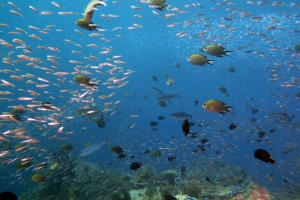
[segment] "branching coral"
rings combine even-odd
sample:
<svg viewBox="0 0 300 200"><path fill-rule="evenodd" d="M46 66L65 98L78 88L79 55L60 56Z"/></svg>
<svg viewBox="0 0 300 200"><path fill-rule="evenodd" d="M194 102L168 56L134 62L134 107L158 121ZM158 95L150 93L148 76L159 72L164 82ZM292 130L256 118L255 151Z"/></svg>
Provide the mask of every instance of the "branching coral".
<svg viewBox="0 0 300 200"><path fill-rule="evenodd" d="M165 183L159 186L159 191L162 197L164 197L166 194L175 196L176 194L180 193L180 190L172 185L167 183Z"/></svg>
<svg viewBox="0 0 300 200"><path fill-rule="evenodd" d="M186 179L184 180L182 180L181 184L181 188L180 188L183 194L185 194L192 197L199 198L201 195L202 191L202 187L200 182L194 179L190 180Z"/></svg>
<svg viewBox="0 0 300 200"><path fill-rule="evenodd" d="M145 195L149 197L152 197L157 191L157 189L154 184L150 184L152 185L148 185L146 188Z"/></svg>

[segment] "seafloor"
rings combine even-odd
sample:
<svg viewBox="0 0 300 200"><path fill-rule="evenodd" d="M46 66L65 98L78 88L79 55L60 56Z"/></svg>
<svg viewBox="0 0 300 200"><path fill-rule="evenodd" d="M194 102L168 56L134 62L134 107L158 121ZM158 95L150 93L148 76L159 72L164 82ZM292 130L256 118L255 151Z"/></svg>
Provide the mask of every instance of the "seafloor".
<svg viewBox="0 0 300 200"><path fill-rule="evenodd" d="M108 170L103 170L94 163L86 162L76 159L62 151L57 151L52 154L52 159L49 163L56 163L55 167L45 169L45 174L48 174L46 182L36 183L36 186L29 188L25 193L20 196L19 200L55 200L59 199L80 200L84 199L99 200L164 200L166 194L174 196L179 200L196 200L238 200L242 199L251 200L275 200L279 199L292 200L297 200L300 195L300 191L284 192L277 191L276 195L263 186L254 183L243 168L230 166L219 160L206 160L196 161L186 166L179 166L175 164L170 170L157 172L152 165L143 166L136 171L127 174L113 167ZM211 182L205 180L208 175Z"/></svg>

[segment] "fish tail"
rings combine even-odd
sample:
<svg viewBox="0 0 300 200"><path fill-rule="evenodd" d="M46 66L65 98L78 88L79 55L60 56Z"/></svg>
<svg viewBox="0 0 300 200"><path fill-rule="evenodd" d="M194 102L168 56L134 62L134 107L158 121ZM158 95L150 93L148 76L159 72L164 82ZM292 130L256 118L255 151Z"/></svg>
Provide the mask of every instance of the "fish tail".
<svg viewBox="0 0 300 200"><path fill-rule="evenodd" d="M223 116L225 115L225 112L221 111L223 112L220 112L220 115ZM227 111L227 110L226 109L226 111ZM230 111L229 110L229 112L230 112Z"/></svg>
<svg viewBox="0 0 300 200"><path fill-rule="evenodd" d="M230 56L229 53L233 51L225 51L225 54L223 55Z"/></svg>
<svg viewBox="0 0 300 200"><path fill-rule="evenodd" d="M181 91L179 91L177 95L177 97L182 98L179 96Z"/></svg>
<svg viewBox="0 0 300 200"><path fill-rule="evenodd" d="M104 145L105 144L109 143L107 142L109 138L108 136L104 141Z"/></svg>
<svg viewBox="0 0 300 200"><path fill-rule="evenodd" d="M231 113L234 114L234 111L232 109L235 107L231 106L226 106L226 111Z"/></svg>
<svg viewBox="0 0 300 200"><path fill-rule="evenodd" d="M272 159L270 159L270 163L273 164L276 162Z"/></svg>
<svg viewBox="0 0 300 200"><path fill-rule="evenodd" d="M215 62L212 60L207 60L207 63L210 65L214 65L211 63Z"/></svg>
<svg viewBox="0 0 300 200"><path fill-rule="evenodd" d="M89 86L99 86L97 84L91 83L90 82Z"/></svg>

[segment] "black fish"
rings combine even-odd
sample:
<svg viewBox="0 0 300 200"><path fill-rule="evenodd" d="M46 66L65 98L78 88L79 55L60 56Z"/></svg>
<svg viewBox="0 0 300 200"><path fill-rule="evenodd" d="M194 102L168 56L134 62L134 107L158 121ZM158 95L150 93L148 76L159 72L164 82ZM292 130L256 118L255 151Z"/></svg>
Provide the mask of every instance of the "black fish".
<svg viewBox="0 0 300 200"><path fill-rule="evenodd" d="M192 153L196 153L200 152L196 149L192 150Z"/></svg>
<svg viewBox="0 0 300 200"><path fill-rule="evenodd" d="M204 144L208 142L208 140L204 138L201 140L202 145L203 144Z"/></svg>
<svg viewBox="0 0 300 200"><path fill-rule="evenodd" d="M267 139L265 141L266 143L270 141L271 140Z"/></svg>
<svg viewBox="0 0 300 200"><path fill-rule="evenodd" d="M218 150L217 149L216 154L219 154L221 152Z"/></svg>
<svg viewBox="0 0 300 200"><path fill-rule="evenodd" d="M257 119L255 118L251 118L250 121L253 122L257 121Z"/></svg>
<svg viewBox="0 0 300 200"><path fill-rule="evenodd" d="M1 199L6 200L17 200L18 199L16 195L15 194L10 192L5 191L1 193L0 194L0 199L3 200Z"/></svg>
<svg viewBox="0 0 300 200"><path fill-rule="evenodd" d="M206 150L204 146L200 144L197 146L201 151L205 151Z"/></svg>
<svg viewBox="0 0 300 200"><path fill-rule="evenodd" d="M151 126L155 126L159 123L155 121L151 121L150 124Z"/></svg>
<svg viewBox="0 0 300 200"><path fill-rule="evenodd" d="M170 195L166 194L164 197L164 200L176 200L178 199Z"/></svg>
<svg viewBox="0 0 300 200"><path fill-rule="evenodd" d="M204 126L200 123L199 122L198 127L202 127Z"/></svg>
<svg viewBox="0 0 300 200"><path fill-rule="evenodd" d="M267 131L261 131L258 133L258 137L261 138L265 136L266 132Z"/></svg>
<svg viewBox="0 0 300 200"><path fill-rule="evenodd" d="M125 158L123 157L127 157L126 156L123 152L119 154L118 157L120 159Z"/></svg>
<svg viewBox="0 0 300 200"><path fill-rule="evenodd" d="M181 175L185 175L186 173L186 167L184 165L180 167L181 173Z"/></svg>
<svg viewBox="0 0 300 200"><path fill-rule="evenodd" d="M276 129L272 129L268 132L273 133L277 130Z"/></svg>
<svg viewBox="0 0 300 200"><path fill-rule="evenodd" d="M212 181L208 178L210 177L205 177L205 180L209 182L210 182Z"/></svg>
<svg viewBox="0 0 300 200"><path fill-rule="evenodd" d="M197 107L198 104L198 100L195 100L194 102Z"/></svg>
<svg viewBox="0 0 300 200"><path fill-rule="evenodd" d="M150 153L150 150L146 150L145 149L144 154L146 154Z"/></svg>
<svg viewBox="0 0 300 200"><path fill-rule="evenodd" d="M160 116L159 115L158 120L164 120L166 118L164 116Z"/></svg>
<svg viewBox="0 0 300 200"><path fill-rule="evenodd" d="M172 161L176 159L176 157L174 156L169 156L168 159L168 161Z"/></svg>
<svg viewBox="0 0 300 200"><path fill-rule="evenodd" d="M211 183L212 185L216 186L215 183L212 182L209 178L210 177L205 177L205 179L206 181Z"/></svg>
<svg viewBox="0 0 300 200"><path fill-rule="evenodd" d="M271 160L271 156L266 150L262 149L258 149L254 151L254 157L258 159L268 163L270 162L272 164L276 163L275 162L272 158Z"/></svg>
<svg viewBox="0 0 300 200"><path fill-rule="evenodd" d="M200 135L195 132L190 132L192 138L193 136L193 138L196 137Z"/></svg>
<svg viewBox="0 0 300 200"><path fill-rule="evenodd" d="M140 168L141 165L142 167L142 165L141 161L140 163L136 162L133 162L130 166L131 171L132 170L136 170Z"/></svg>
<svg viewBox="0 0 300 200"><path fill-rule="evenodd" d="M229 127L230 130L235 130L233 129L237 128L237 125L233 123L233 125L232 123Z"/></svg>
<svg viewBox="0 0 300 200"><path fill-rule="evenodd" d="M251 108L251 112L252 114L256 114L259 110L260 109L255 109Z"/></svg>
<svg viewBox="0 0 300 200"><path fill-rule="evenodd" d="M185 134L185 137L189 132L190 134L190 125L188 119L185 119L183 125L182 124L182 129Z"/></svg>

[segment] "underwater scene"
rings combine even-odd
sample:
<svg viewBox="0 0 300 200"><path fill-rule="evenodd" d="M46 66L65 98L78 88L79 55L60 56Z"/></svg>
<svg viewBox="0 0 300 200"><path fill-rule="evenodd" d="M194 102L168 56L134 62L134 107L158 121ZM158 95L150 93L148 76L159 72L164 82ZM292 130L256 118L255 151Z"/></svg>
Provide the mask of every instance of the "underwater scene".
<svg viewBox="0 0 300 200"><path fill-rule="evenodd" d="M236 200L300 200L300 105L300 3L294 0L277 1L265 0L256 1L236 0L90 0L64 0L48 1L24 0L1 1L0 6L0 99L1 106L0 121L0 200Z"/></svg>

